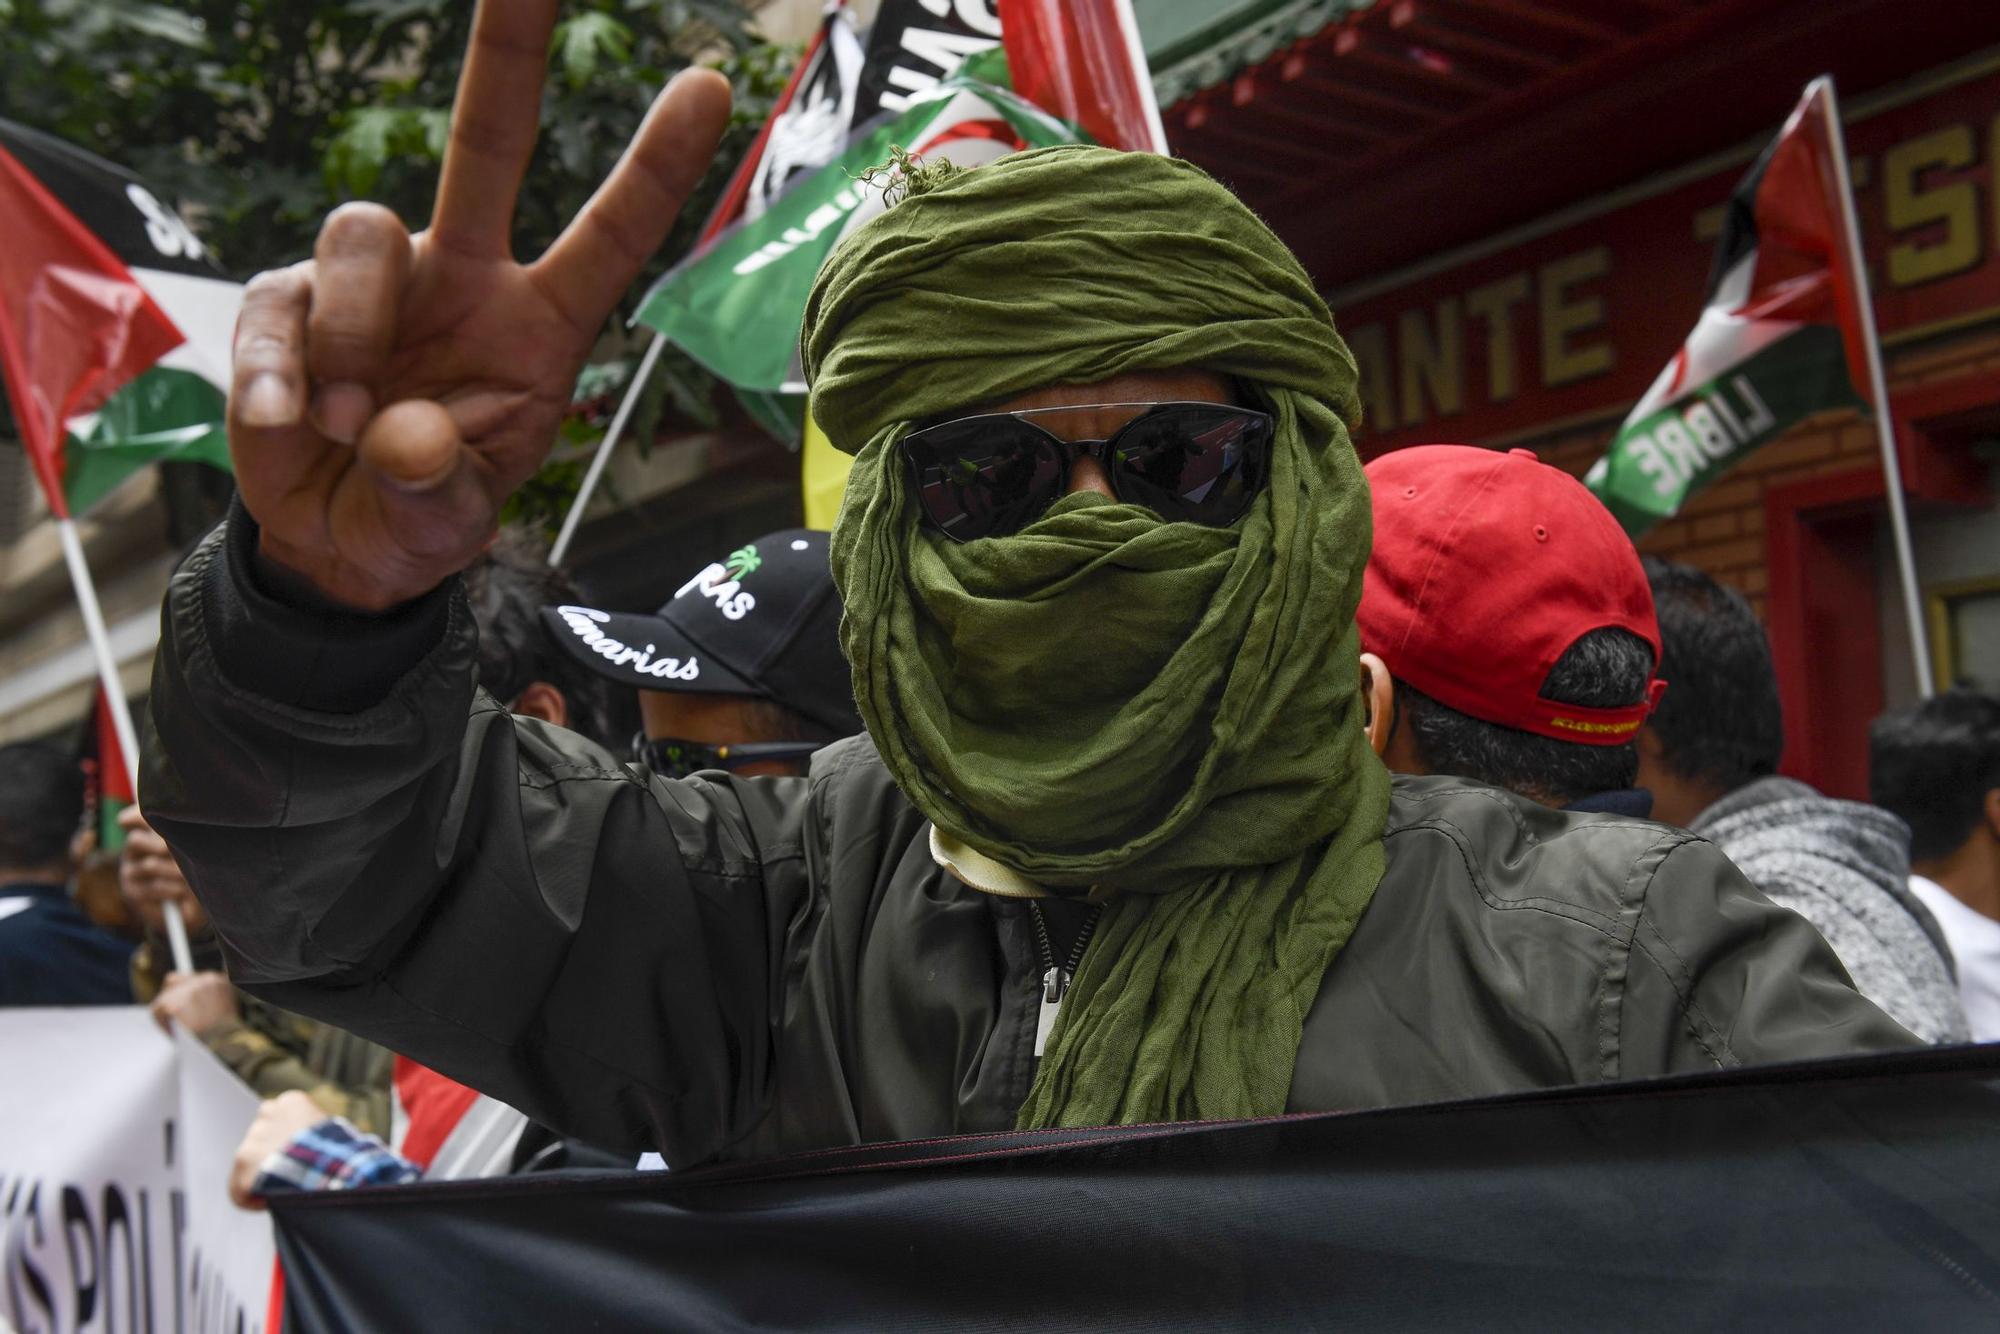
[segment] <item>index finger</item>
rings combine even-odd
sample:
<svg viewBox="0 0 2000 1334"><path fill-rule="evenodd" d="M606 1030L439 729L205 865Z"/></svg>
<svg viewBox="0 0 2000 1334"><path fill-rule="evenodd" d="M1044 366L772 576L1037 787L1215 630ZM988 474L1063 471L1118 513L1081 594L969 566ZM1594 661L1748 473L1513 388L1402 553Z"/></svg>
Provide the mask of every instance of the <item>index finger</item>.
<svg viewBox="0 0 2000 1334"><path fill-rule="evenodd" d="M433 241L451 250L479 256L508 255L514 203L536 141L547 52L557 10L557 0L481 0L476 13L456 97L430 231Z"/></svg>

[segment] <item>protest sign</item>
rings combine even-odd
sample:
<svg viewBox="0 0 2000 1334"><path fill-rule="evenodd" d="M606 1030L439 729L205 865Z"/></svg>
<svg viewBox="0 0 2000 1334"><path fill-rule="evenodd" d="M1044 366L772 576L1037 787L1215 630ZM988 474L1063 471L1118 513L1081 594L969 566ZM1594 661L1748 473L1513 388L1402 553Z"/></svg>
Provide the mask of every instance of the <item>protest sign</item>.
<svg viewBox="0 0 2000 1334"><path fill-rule="evenodd" d="M25 1333L86 1331L261 1332L272 1269L272 1245L267 1217L235 1210L227 1200L227 1166L256 1106L256 1098L196 1042L182 1037L178 1050L141 1007L0 1010L0 1053L4 1053L6 1097L0 1100L0 1325Z"/></svg>

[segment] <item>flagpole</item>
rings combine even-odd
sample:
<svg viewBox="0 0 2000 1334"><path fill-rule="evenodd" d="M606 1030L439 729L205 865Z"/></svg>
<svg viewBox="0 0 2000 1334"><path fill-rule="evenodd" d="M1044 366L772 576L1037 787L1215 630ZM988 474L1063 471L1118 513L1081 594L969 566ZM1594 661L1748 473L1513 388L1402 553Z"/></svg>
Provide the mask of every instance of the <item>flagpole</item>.
<svg viewBox="0 0 2000 1334"><path fill-rule="evenodd" d="M1150 151L1167 156L1170 151L1158 105L1149 65L1140 37L1138 24L1131 0L1115 0L1120 31L1137 90L1150 141Z"/></svg>
<svg viewBox="0 0 2000 1334"><path fill-rule="evenodd" d="M640 394L664 349L665 341L658 333L654 333L607 431L599 446L549 554L548 564L554 566L562 562L613 450L623 434Z"/></svg>
<svg viewBox="0 0 2000 1334"><path fill-rule="evenodd" d="M119 674L93 581L74 520L63 512L56 515L58 535L103 689L122 760L134 793L138 791L138 743L129 705ZM170 901L163 903L165 923L176 972L189 973L194 971L186 927L178 905Z"/></svg>
<svg viewBox="0 0 2000 1334"><path fill-rule="evenodd" d="M1848 241L1847 249L1870 382L1870 394L1885 480L1885 488L1919 699L1929 699L1935 692L1932 663L1917 578L1895 431L1851 182L1843 129L1832 77L1821 75L1811 85L1825 97L1835 174Z"/></svg>

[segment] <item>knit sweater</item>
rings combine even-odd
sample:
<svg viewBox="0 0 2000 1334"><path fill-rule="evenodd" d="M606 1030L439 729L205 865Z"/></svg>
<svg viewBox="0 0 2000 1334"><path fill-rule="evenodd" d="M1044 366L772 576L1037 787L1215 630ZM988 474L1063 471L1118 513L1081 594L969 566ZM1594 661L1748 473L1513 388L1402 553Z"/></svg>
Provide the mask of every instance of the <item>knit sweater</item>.
<svg viewBox="0 0 2000 1334"><path fill-rule="evenodd" d="M1873 805L1827 798L1804 783L1774 775L1743 786L1714 803L1696 818L1690 829L1714 842L1773 902L1801 914L1821 932L1852 977L1857 989L1918 1037L1936 1044L1971 1040L1957 992L1950 953L1937 922L1908 888L1909 828L1897 817Z"/></svg>

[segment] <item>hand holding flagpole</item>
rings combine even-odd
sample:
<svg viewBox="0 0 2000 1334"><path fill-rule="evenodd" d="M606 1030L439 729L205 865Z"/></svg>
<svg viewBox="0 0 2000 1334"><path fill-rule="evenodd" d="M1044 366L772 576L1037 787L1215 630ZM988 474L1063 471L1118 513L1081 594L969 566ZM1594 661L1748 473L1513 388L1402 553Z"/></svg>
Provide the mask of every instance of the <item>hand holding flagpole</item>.
<svg viewBox="0 0 2000 1334"><path fill-rule="evenodd" d="M75 521L61 505L59 492L48 497L55 510L59 538L103 690L126 777L135 793L138 785L137 759L139 752L134 724ZM177 904L169 900L162 905L174 969L185 974L195 971L183 915Z"/></svg>

